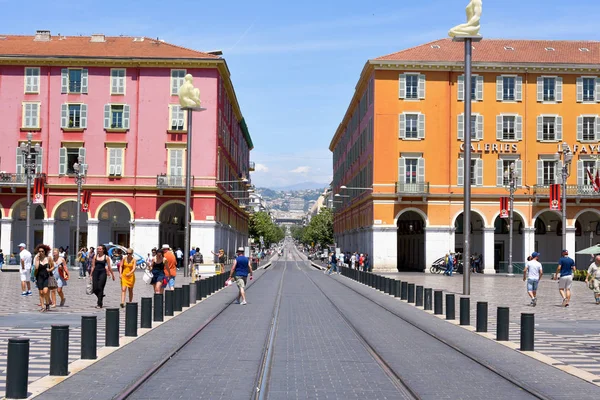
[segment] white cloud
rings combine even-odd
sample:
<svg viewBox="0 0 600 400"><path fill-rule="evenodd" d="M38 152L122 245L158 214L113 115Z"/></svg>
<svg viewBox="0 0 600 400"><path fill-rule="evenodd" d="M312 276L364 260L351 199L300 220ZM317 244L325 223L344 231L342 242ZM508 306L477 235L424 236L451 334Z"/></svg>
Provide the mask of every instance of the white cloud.
<svg viewBox="0 0 600 400"><path fill-rule="evenodd" d="M268 172L269 170L269 169L266 165L257 163L255 165L255 172Z"/></svg>
<svg viewBox="0 0 600 400"><path fill-rule="evenodd" d="M291 173L306 174L311 171L311 167L307 166L300 166L290 171Z"/></svg>

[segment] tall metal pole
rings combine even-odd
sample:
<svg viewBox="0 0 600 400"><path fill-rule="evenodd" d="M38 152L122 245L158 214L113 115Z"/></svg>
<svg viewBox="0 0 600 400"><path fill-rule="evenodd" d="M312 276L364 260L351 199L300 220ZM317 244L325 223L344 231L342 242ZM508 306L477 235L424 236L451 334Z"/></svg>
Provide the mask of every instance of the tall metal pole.
<svg viewBox="0 0 600 400"><path fill-rule="evenodd" d="M470 247L471 205L471 103L472 99L471 92L471 85L472 39L468 37L464 39L465 51L465 86L464 101L465 105L464 116L464 126L465 130L464 135L464 177L464 193L463 216L463 236L464 240L463 247L463 295L470 295L470 259L471 251Z"/></svg>
<svg viewBox="0 0 600 400"><path fill-rule="evenodd" d="M510 209L509 226L509 249L508 272L508 276L513 276L513 235L514 213L514 193L516 188L515 181L515 171L513 167L514 163L509 169L510 179L510 190L509 205Z"/></svg>
<svg viewBox="0 0 600 400"><path fill-rule="evenodd" d="M27 198L26 201L26 237L25 244L29 250L30 239L31 219L31 171L32 165L31 156L32 156L31 152L32 148L31 143L31 134L28 134L26 162L26 193Z"/></svg>
<svg viewBox="0 0 600 400"><path fill-rule="evenodd" d="M185 205L185 219L184 234L185 234L183 259L184 265L184 275L185 277L189 276L190 239L191 239L190 215L191 203L191 187L192 183L191 176L191 164L192 158L191 154L192 136L192 122L193 110L188 108L187 122L188 124L187 136L186 159L186 182Z"/></svg>
<svg viewBox="0 0 600 400"><path fill-rule="evenodd" d="M566 231L566 212L567 204L566 187L566 183L568 176L568 166L566 162L565 163L566 152L563 146L562 158L563 156L562 167L562 226L562 249L566 249L567 244Z"/></svg>
<svg viewBox="0 0 600 400"><path fill-rule="evenodd" d="M79 251L80 247L80 223L81 201L81 192L82 184L81 169L76 171L77 194L76 217L76 239L75 250L74 254L77 255ZM82 168L81 165L80 163L80 168Z"/></svg>

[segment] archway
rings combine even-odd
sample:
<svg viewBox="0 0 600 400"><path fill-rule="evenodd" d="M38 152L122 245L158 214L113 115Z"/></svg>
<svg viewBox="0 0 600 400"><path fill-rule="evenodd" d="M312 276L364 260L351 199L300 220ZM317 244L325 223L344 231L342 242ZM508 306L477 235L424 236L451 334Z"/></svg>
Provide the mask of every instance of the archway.
<svg viewBox="0 0 600 400"><path fill-rule="evenodd" d="M408 211L403 213L398 217L397 224L397 267L398 271L416 271L423 272L425 269L425 229L426 223L423 217L415 211Z"/></svg>
<svg viewBox="0 0 600 400"><path fill-rule="evenodd" d="M562 227L561 216L559 213L552 211L544 211L538 215L534 222L535 232L535 243L533 251L536 251L540 253L540 262L545 263L553 263L555 267L560 256L560 252L562 247L562 237L563 231Z"/></svg>
<svg viewBox="0 0 600 400"><path fill-rule="evenodd" d="M478 212L471 210L470 219L471 217L470 228L464 227L464 213L462 212L457 216L454 222L455 234L455 252L458 256L458 260L462 260L462 255L464 251L464 234L466 229L469 229L471 234L471 243L470 250L471 256L475 257L484 256L484 229L486 226L485 220Z"/></svg>
<svg viewBox="0 0 600 400"><path fill-rule="evenodd" d="M31 204L31 215L30 236L28 241L26 237L26 214L27 205L25 199L12 206L12 224L11 228L12 240L12 247L9 252L18 253L18 245L22 242L28 242L31 251L36 245L44 242L43 221L46 214L45 209L43 205L35 204ZM5 254L9 254L7 251Z"/></svg>
<svg viewBox="0 0 600 400"><path fill-rule="evenodd" d="M67 254L69 258L71 264L78 249L87 245L87 230L88 212L81 212L76 200L69 200L57 204L54 213L54 246L59 247L68 248ZM77 217L78 212L80 216L80 238L79 243L76 243Z"/></svg>
<svg viewBox="0 0 600 400"><path fill-rule="evenodd" d="M99 221L98 226L98 244L105 244L111 242L126 247L130 247L131 212L127 206L119 201L116 200L107 202L99 208L97 216Z"/></svg>
<svg viewBox="0 0 600 400"><path fill-rule="evenodd" d="M159 219L159 237L160 241L159 246L163 244L169 244L173 249L184 248L185 233L184 228L185 205L178 203L171 203L160 210Z"/></svg>
<svg viewBox="0 0 600 400"><path fill-rule="evenodd" d="M509 218L501 218L497 216L494 222L494 269L499 273L505 273L508 271L509 251L510 244L509 239L509 226L510 222ZM514 211L513 218L512 257L513 265L524 265L526 258L524 252L524 240L523 231L525 224L523 219L520 214Z"/></svg>
<svg viewBox="0 0 600 400"><path fill-rule="evenodd" d="M600 242L600 214L595 210L587 210L577 215L575 222L575 249L578 251ZM575 261L578 270L587 269L592 261L592 257L589 255L570 255Z"/></svg>

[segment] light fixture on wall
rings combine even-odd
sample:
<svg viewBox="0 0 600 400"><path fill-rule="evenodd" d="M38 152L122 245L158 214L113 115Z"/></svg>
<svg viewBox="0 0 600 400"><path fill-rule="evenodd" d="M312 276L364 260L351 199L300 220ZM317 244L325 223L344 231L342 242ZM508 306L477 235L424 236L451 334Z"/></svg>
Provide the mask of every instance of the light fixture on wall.
<svg viewBox="0 0 600 400"><path fill-rule="evenodd" d="M173 224L178 224L178 222L179 220L177 216L174 216L172 220L173 220Z"/></svg>
<svg viewBox="0 0 600 400"><path fill-rule="evenodd" d="M69 218L69 214L67 209L63 208L60 212L60 219L63 220L68 220Z"/></svg>
<svg viewBox="0 0 600 400"><path fill-rule="evenodd" d="M19 218L20 220L24 220L26 219L26 215L27 215L26 209L22 208L22 210L21 208L19 214Z"/></svg>

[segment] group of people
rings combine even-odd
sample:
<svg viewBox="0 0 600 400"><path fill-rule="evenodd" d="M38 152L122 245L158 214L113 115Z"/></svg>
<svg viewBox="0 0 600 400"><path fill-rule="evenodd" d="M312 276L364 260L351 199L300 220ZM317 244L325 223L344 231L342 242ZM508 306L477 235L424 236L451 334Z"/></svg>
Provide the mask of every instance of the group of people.
<svg viewBox="0 0 600 400"><path fill-rule="evenodd" d="M348 268L359 270L366 272L371 271L370 259L368 253L361 253L357 252L351 253L347 251L338 255L334 252L330 252L329 257L327 270L324 272L330 275L333 272L337 272L339 275L339 271L338 267L344 266Z"/></svg>
<svg viewBox="0 0 600 400"><path fill-rule="evenodd" d="M561 258L559 259L556 271L553 275L553 279L558 281L559 292L562 297L562 307L569 307L571 299L571 291L574 273L577 269L574 260L569 257L568 250L564 249L561 253ZM539 262L540 252L533 252L528 258L523 273L523 279L527 284L527 292L531 300L530 305L535 307L537 304L537 294L539 283L543 275L543 265ZM596 305L600 304L600 255L595 255L593 261L587 269L585 281L589 288L593 291Z"/></svg>

